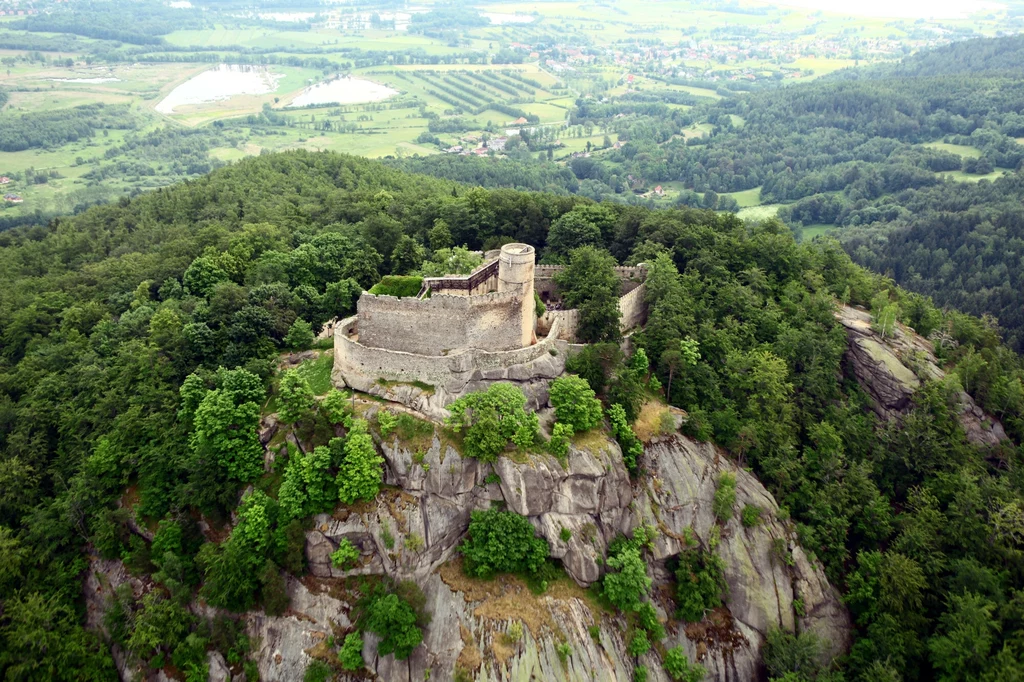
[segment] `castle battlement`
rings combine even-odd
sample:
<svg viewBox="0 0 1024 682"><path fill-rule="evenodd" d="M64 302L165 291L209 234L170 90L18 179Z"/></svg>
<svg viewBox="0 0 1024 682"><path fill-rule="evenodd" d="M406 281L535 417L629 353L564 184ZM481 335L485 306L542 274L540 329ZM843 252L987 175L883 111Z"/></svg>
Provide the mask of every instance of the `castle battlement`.
<svg viewBox="0 0 1024 682"><path fill-rule="evenodd" d="M402 297L364 292L357 302L357 314L336 324L334 382L366 391L381 391L382 383L429 384L438 390L433 399L402 393L388 393L389 399L419 402L420 407L433 401L443 406L463 392L493 381L546 382L562 373L566 354L570 351L578 321L578 311L559 309L560 297L553 277L565 267L535 265L535 248L526 244L506 244L495 259L481 265L468 275L426 278L418 296ZM615 268L622 283L620 305L623 331L643 323L646 312L644 302L646 267L638 266ZM540 320L536 317L536 296L552 304Z"/></svg>

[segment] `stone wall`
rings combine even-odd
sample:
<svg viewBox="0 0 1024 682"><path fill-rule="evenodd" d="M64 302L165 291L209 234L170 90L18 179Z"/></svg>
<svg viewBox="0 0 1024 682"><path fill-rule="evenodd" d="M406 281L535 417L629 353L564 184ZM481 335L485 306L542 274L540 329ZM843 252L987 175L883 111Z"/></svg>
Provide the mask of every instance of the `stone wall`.
<svg viewBox="0 0 1024 682"><path fill-rule="evenodd" d="M436 294L426 299L402 298L364 293L357 304L359 342L364 346L398 351L426 356L443 356L458 349L477 348L493 351L511 350L522 346L523 311L522 292L517 289L500 292L470 296L456 296L445 294Z"/></svg>
<svg viewBox="0 0 1024 682"><path fill-rule="evenodd" d="M624 333L646 322L647 307L644 299L647 286L643 283L637 286L621 297L619 301L620 319L620 330ZM557 324L559 332L559 338L566 341L575 341L575 333L578 326L579 314L577 309L559 310L548 309L538 321L539 328L546 329Z"/></svg>
<svg viewBox="0 0 1024 682"><path fill-rule="evenodd" d="M557 286L554 281L554 276L567 267L562 265L536 265L535 269L534 288L543 301L554 300L560 300ZM647 271L645 267L635 266L621 266L614 269L622 284L621 293L624 295L634 290L646 279Z"/></svg>
<svg viewBox="0 0 1024 682"><path fill-rule="evenodd" d="M646 323L647 308L645 300L646 287L646 283L642 283L621 297L619 302L619 306L621 317L620 327L624 331L628 330Z"/></svg>
<svg viewBox="0 0 1024 682"><path fill-rule="evenodd" d="M335 358L334 375L351 387L380 379L391 382L412 383L426 383L452 394L460 392L467 384L491 372L528 364L559 349L559 332L557 324L545 338L533 345L506 351L491 352L473 349L459 351L443 357L425 355L368 346L362 343L362 338L354 339L354 332L362 326L362 320L351 316L335 326Z"/></svg>

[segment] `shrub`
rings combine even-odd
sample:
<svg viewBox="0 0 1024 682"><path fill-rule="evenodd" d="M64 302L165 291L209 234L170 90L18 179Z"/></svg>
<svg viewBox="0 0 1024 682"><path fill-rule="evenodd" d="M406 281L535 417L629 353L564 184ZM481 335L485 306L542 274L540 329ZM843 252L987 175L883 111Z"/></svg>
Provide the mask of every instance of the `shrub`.
<svg viewBox="0 0 1024 682"><path fill-rule="evenodd" d="M351 416L349 411L350 405L346 394L336 389L331 389L320 403L320 411L331 424L342 424L347 428L351 428Z"/></svg>
<svg viewBox="0 0 1024 682"><path fill-rule="evenodd" d="M331 678L332 674L330 667L322 661L314 659L308 665L303 677L303 682L326 682Z"/></svg>
<svg viewBox="0 0 1024 682"><path fill-rule="evenodd" d="M627 647L627 652L630 656L637 657L647 653L651 647L647 632L642 629L635 629Z"/></svg>
<svg viewBox="0 0 1024 682"><path fill-rule="evenodd" d="M653 605L649 602L643 602L636 611L639 626L644 629L652 640L658 641L664 638L665 634L664 627L658 618L657 613Z"/></svg>
<svg viewBox="0 0 1024 682"><path fill-rule="evenodd" d="M344 569L353 565L360 559L360 552L350 540L346 538L342 538L337 549L331 555L332 564L337 568Z"/></svg>
<svg viewBox="0 0 1024 682"><path fill-rule="evenodd" d="M666 651L663 660L663 666L666 672L674 682L700 682L704 678L706 671L703 667L697 664L691 664L681 647L677 646Z"/></svg>
<svg viewBox="0 0 1024 682"><path fill-rule="evenodd" d="M629 425L625 410L620 404L614 404L607 410L613 435L619 443L623 454L624 464L631 473L635 473L639 466L639 459L643 452L643 445Z"/></svg>
<svg viewBox="0 0 1024 682"><path fill-rule="evenodd" d="M679 617L688 622L699 622L707 610L719 606L722 602L722 595L727 586L724 579L722 560L715 556L693 548L679 553L679 565L675 574L677 583L676 596Z"/></svg>
<svg viewBox="0 0 1024 682"><path fill-rule="evenodd" d="M758 526L761 521L762 510L759 506L747 504L749 505L745 505L741 513L741 522L744 527L751 528Z"/></svg>
<svg viewBox="0 0 1024 682"><path fill-rule="evenodd" d="M736 479L734 474L728 472L724 472L719 476L717 490L714 495L713 506L713 511L718 520L723 524L727 522L731 519L736 498Z"/></svg>
<svg viewBox="0 0 1024 682"><path fill-rule="evenodd" d="M377 414L377 420L381 436L386 438L398 426L398 419L396 415L386 410L382 409Z"/></svg>
<svg viewBox="0 0 1024 682"><path fill-rule="evenodd" d="M601 421L602 415L601 404L586 381L578 376L568 375L554 380L551 384L550 391L550 402L554 407L557 421L568 425L576 432L586 431L594 427Z"/></svg>
<svg viewBox="0 0 1024 682"><path fill-rule="evenodd" d="M642 598L650 588L651 580L646 573L646 565L641 557L639 549L628 543L607 559L607 566L617 571L606 574L603 583L603 594L612 604L624 612L631 612L639 608Z"/></svg>
<svg viewBox="0 0 1024 682"><path fill-rule="evenodd" d="M340 499L344 504L351 504L359 500L371 500L378 494L383 477L382 465L384 460L377 453L373 441L368 432L367 421L360 419L355 419L344 444L344 460L336 480Z"/></svg>
<svg viewBox="0 0 1024 682"><path fill-rule="evenodd" d="M315 405L315 400L313 392L306 378L296 370L285 370L282 374L279 389L279 406L278 415L281 422L285 424L294 424L307 418L311 413Z"/></svg>
<svg viewBox="0 0 1024 682"><path fill-rule="evenodd" d="M512 643L517 643L523 638L524 631L522 622L517 620L512 622L509 627L507 634L508 641Z"/></svg>
<svg viewBox="0 0 1024 682"><path fill-rule="evenodd" d="M768 632L762 654L764 662L770 676L774 678L786 676L789 672L812 677L819 667L817 662L821 649L821 643L812 633L792 634L773 627Z"/></svg>
<svg viewBox="0 0 1024 682"><path fill-rule="evenodd" d="M543 564L550 550L546 540L536 537L534 527L526 518L513 512L493 510L472 512L467 539L462 543L460 550L465 558L464 569L470 576L489 577L496 573L509 572L536 573Z"/></svg>
<svg viewBox="0 0 1024 682"><path fill-rule="evenodd" d="M563 526L560 530L559 536L562 542L567 542L571 539L572 535L572 530Z"/></svg>
<svg viewBox="0 0 1024 682"><path fill-rule="evenodd" d="M386 594L372 600L366 610L365 629L379 635L381 639L378 645L378 654L382 656L394 653L396 659L405 660L422 641L422 633L417 624L417 616L412 606L395 594Z"/></svg>
<svg viewBox="0 0 1024 682"><path fill-rule="evenodd" d="M399 297L412 297L418 295L422 286L423 278L418 276L396 275L386 275L368 291L369 293L377 295L385 295Z"/></svg>
<svg viewBox="0 0 1024 682"><path fill-rule="evenodd" d="M297 318L290 327L289 330L283 340L285 346L293 350L305 350L311 347L315 341L315 337L311 325L301 318Z"/></svg>
<svg viewBox="0 0 1024 682"><path fill-rule="evenodd" d="M357 632L347 634L339 653L339 660L341 667L347 671L357 671L362 669L365 665L364 660L362 656L363 642L361 635Z"/></svg>
<svg viewBox="0 0 1024 682"><path fill-rule="evenodd" d="M525 412L526 399L521 390L509 383L495 383L487 391L471 393L458 399L449 406L451 415L446 422L457 433L465 429L465 455L485 461L494 461L505 448L510 440L520 447L528 447L533 441L537 430L538 420L536 414Z"/></svg>
<svg viewBox="0 0 1024 682"><path fill-rule="evenodd" d="M647 682L648 678L648 670L646 666L642 665L637 665L634 670L633 682Z"/></svg>
<svg viewBox="0 0 1024 682"><path fill-rule="evenodd" d="M274 616L281 616L288 607L290 602L286 587L286 583L277 565L269 559L265 565L260 577L263 608L267 615Z"/></svg>
<svg viewBox="0 0 1024 682"><path fill-rule="evenodd" d="M548 446L549 451L556 457L562 458L567 456L571 437L573 434L573 430L571 426L561 423L555 423L552 432L552 436Z"/></svg>

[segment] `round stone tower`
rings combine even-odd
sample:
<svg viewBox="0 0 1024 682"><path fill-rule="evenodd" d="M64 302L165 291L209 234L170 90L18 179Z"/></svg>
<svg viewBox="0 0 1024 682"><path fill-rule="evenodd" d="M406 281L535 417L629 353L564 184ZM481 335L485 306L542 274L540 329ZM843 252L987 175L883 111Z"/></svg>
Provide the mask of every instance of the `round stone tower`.
<svg viewBox="0 0 1024 682"><path fill-rule="evenodd" d="M534 295L534 282L535 248L529 245L520 243L513 243L502 246L499 257L498 292L520 290L522 313L521 317L522 347L528 346L535 342L534 330L536 321Z"/></svg>

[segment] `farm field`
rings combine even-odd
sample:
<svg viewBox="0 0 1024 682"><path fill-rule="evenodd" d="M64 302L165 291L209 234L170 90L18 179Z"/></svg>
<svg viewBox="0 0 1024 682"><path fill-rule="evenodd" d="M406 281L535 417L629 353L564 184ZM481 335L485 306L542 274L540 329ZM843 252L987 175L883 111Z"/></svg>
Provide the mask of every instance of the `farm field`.
<svg viewBox="0 0 1024 682"><path fill-rule="evenodd" d="M877 53L856 54L848 45L900 44L911 50L923 45L908 23L783 7L754 12L720 11L704 5L625 2L600 6L587 0L559 2L506 2L471 8L437 26L421 20L440 6L431 0L402 12L336 5L303 7L300 0L276 21L206 7L202 21L184 21L147 46L58 32L8 30L12 17L0 17L0 87L8 96L0 117L98 104L130 107L131 123L124 129L97 130L81 139L0 153L0 172L17 176L9 187L25 200L0 210L0 217L41 215L90 199L147 189L267 150L293 149L334 150L375 157L435 154L453 145L476 146L483 137L506 137L517 120L533 140L529 145L511 145L520 159L549 158L564 165L589 147L595 159L623 158L607 154L604 140L628 142L631 123L573 121L579 98L645 100L666 96L665 109L673 116L696 114L672 134L672 140L709 136L714 128L698 112L729 94L729 81L805 81L861 62L885 59ZM222 64L259 68L277 80L262 92L236 87L238 93L216 92L208 99L158 107L175 89ZM378 102L294 106L305 88L340 77L365 79L397 91ZM1000 26L998 16L946 19L941 25L990 35ZM774 215L775 207L760 207L757 189L732 193L744 217ZM691 188L665 181L660 203L669 203ZM936 143L930 146L969 158L981 155L976 148ZM952 172L945 175L970 182L999 177L999 170L983 176ZM765 58L767 53L784 48L793 58ZM734 127L743 127L743 118L731 113ZM642 179L647 196L655 185ZM746 50L757 42L766 50ZM632 195L618 191L616 201Z"/></svg>
<svg viewBox="0 0 1024 682"><path fill-rule="evenodd" d="M923 146L930 148L948 152L966 158L980 158L982 154L981 150L970 146L953 144L941 142L927 143Z"/></svg>

